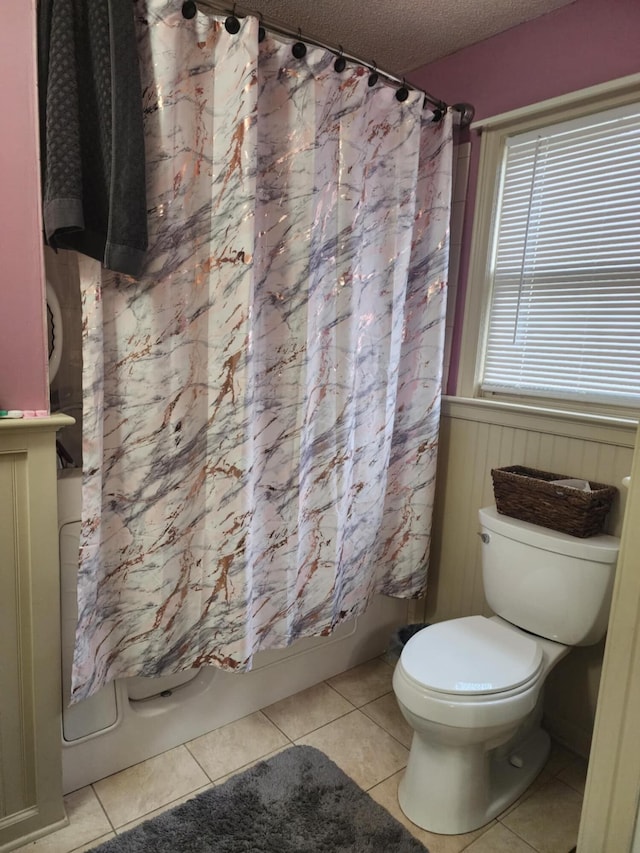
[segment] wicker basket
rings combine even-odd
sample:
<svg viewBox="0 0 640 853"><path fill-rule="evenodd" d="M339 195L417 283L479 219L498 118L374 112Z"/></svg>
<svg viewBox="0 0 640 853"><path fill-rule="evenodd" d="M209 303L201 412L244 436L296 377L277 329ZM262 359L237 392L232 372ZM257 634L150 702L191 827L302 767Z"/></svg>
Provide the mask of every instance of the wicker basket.
<svg viewBox="0 0 640 853"><path fill-rule="evenodd" d="M510 467L491 469L497 512L578 537L585 538L601 532L607 514L618 490L614 487L589 481L591 492L585 492L575 488L552 484L554 480L570 479L568 475L547 472L515 465Z"/></svg>

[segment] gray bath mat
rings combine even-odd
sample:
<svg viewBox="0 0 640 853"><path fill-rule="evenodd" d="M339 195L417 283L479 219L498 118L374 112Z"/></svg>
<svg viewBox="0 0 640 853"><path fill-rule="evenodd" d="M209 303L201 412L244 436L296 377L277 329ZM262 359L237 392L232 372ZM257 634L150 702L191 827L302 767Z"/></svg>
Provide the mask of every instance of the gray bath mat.
<svg viewBox="0 0 640 853"><path fill-rule="evenodd" d="M100 853L225 853L370 853L425 853L426 848L386 811L374 801L320 751L310 747L294 746L182 804L95 848Z"/></svg>

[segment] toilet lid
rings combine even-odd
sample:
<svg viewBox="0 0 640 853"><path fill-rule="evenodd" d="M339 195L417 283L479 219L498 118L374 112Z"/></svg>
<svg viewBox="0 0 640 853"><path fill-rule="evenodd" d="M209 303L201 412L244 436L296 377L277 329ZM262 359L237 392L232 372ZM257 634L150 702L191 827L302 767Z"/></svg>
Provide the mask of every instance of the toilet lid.
<svg viewBox="0 0 640 853"><path fill-rule="evenodd" d="M532 679L542 667L542 649L532 638L481 616L472 616L438 623L414 635L402 650L401 663L407 675L416 682L436 692L473 695L497 693L513 689Z"/></svg>

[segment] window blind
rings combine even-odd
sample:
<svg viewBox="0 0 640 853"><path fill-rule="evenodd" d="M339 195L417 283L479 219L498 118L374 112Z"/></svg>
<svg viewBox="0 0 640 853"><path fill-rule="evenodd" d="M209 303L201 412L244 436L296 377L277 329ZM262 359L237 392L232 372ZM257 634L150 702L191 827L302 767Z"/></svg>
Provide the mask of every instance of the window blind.
<svg viewBox="0 0 640 853"><path fill-rule="evenodd" d="M485 391L564 398L631 406L640 406L640 103L508 138L506 149L492 269L493 286L481 387Z"/></svg>

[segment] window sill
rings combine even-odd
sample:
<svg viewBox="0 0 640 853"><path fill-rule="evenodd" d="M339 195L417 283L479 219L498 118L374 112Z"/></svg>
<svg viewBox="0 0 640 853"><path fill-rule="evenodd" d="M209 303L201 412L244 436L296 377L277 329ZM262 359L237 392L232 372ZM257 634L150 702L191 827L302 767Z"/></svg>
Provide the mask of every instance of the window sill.
<svg viewBox="0 0 640 853"><path fill-rule="evenodd" d="M538 406L483 399L452 396L442 396L442 415L452 418L513 427L545 433L596 441L600 441L624 447L634 447L638 425L638 419L574 411L569 409L555 409Z"/></svg>

